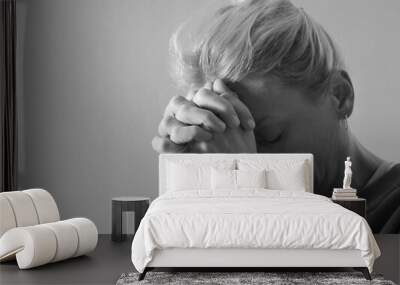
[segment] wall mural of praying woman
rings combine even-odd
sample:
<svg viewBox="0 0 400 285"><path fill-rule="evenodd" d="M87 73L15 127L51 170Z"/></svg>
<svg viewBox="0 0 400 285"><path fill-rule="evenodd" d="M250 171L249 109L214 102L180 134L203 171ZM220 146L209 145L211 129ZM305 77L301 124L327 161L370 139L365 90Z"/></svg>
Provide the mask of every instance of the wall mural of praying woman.
<svg viewBox="0 0 400 285"><path fill-rule="evenodd" d="M171 37L171 49L175 78L187 96L174 96L167 106L157 134L152 143L156 152L187 152L204 153L208 152L267 153L313 153L315 162L314 187L316 194L331 196L333 187L342 187L344 168L343 161L350 155L353 168L352 187L357 188L359 196L367 199L367 220L375 233L400 233L400 164L387 162L366 149L353 133L347 121L357 107L351 77L333 40L321 25L302 9L295 6L288 0L248 0L229 5L218 10L195 31L182 27Z"/></svg>

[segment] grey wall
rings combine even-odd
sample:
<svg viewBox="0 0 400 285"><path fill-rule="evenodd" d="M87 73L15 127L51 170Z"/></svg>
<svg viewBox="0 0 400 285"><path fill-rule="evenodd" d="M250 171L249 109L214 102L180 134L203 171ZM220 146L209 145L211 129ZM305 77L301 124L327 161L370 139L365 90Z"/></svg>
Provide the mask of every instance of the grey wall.
<svg viewBox="0 0 400 285"><path fill-rule="evenodd" d="M169 34L189 15L212 4L216 1L174 0L120 0L116 1L98 0L18 0L18 93L20 105L20 188L42 187L52 192L56 199L63 217L85 216L91 218L97 225L102 233L110 232L111 197L123 195L143 195L155 197L157 193L157 155L152 151L150 143L168 99L176 92L168 75L167 58ZM378 1L370 0L298 1L301 5L323 24L337 41L346 58L357 94L355 111L350 125L363 143L377 154L389 160L400 161L400 134L398 130L400 95L397 68L400 64L400 39L395 37L400 26L400 1L394 0Z"/></svg>

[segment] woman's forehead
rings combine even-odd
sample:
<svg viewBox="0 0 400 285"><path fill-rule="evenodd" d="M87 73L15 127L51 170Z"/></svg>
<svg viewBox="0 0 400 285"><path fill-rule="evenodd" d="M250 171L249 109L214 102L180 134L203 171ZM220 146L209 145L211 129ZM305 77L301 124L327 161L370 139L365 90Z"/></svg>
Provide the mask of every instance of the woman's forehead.
<svg viewBox="0 0 400 285"><path fill-rule="evenodd" d="M302 87L295 87L285 83L279 78L272 76L251 76L237 82L227 83L228 87L233 91L238 94L239 98L249 109L253 116L257 120L262 120L266 119L270 120L272 117L279 118L287 117L288 115L306 111L311 107L310 100L306 100L307 96L301 88Z"/></svg>
<svg viewBox="0 0 400 285"><path fill-rule="evenodd" d="M249 96L260 96L273 98L274 96L279 94L284 93L290 92L292 88L286 85L278 78L274 76L270 76L252 75L253 76L248 76L241 80L237 82L233 82L227 83L228 87L238 94L242 99Z"/></svg>

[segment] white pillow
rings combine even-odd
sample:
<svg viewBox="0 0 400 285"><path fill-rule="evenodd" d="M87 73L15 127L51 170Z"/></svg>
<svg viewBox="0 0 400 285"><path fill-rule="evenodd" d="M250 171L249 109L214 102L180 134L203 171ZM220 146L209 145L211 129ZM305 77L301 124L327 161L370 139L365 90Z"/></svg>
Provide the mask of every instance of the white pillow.
<svg viewBox="0 0 400 285"><path fill-rule="evenodd" d="M265 169L261 169L263 170L235 170L236 174L237 189L238 188L267 188L267 178L266 173L267 173Z"/></svg>
<svg viewBox="0 0 400 285"><path fill-rule="evenodd" d="M211 159L199 160L183 159L181 160L168 161L166 165L167 169L166 174L167 174L166 185L167 191L203 190L211 190L211 168L224 169L235 169L235 160L209 160Z"/></svg>
<svg viewBox="0 0 400 285"><path fill-rule="evenodd" d="M211 168L211 189L215 190L222 189L232 189L230 190L236 189L236 170L222 169Z"/></svg>
<svg viewBox="0 0 400 285"><path fill-rule="evenodd" d="M212 168L211 173L211 189L216 190L222 189L239 190L242 188L266 188L266 170L252 170L248 171L240 170L218 169Z"/></svg>
<svg viewBox="0 0 400 285"><path fill-rule="evenodd" d="M309 175L308 174L309 168L304 160L266 160L256 159L252 160L248 159L239 159L237 163L238 163L238 170L259 170L266 169L267 181L267 189L282 190L305 191L310 188L308 179Z"/></svg>

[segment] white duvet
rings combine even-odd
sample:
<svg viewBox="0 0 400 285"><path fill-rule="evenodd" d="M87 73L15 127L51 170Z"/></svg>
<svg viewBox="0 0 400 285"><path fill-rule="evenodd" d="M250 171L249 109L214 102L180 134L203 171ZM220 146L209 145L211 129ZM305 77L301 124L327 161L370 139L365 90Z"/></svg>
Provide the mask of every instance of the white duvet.
<svg viewBox="0 0 400 285"><path fill-rule="evenodd" d="M237 191L220 191L216 193L205 191L183 191L167 193L154 200L142 221L137 231L132 244L132 261L137 270L141 273L151 260L155 249L176 248L276 248L327 249L356 249L360 250L367 267L372 271L374 260L379 256L380 252L369 226L364 218L334 203L327 198L319 195L296 191L288 191L248 189Z"/></svg>

